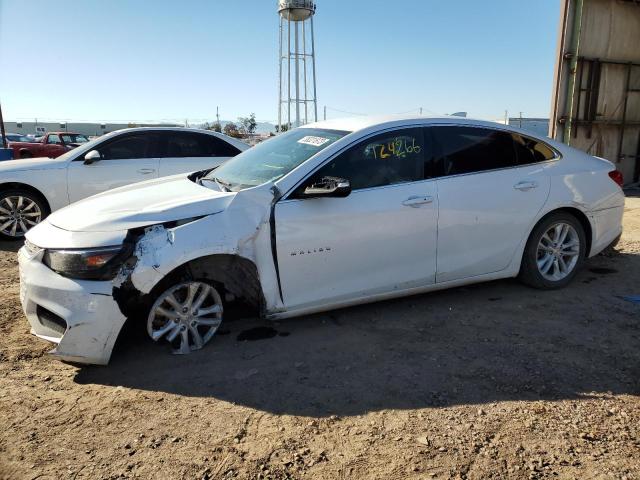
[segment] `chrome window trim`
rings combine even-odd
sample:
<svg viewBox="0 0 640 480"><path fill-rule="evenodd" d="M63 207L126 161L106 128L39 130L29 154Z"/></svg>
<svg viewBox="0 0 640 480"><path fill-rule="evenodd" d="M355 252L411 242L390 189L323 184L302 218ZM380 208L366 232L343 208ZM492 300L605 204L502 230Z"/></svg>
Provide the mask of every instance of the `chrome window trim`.
<svg viewBox="0 0 640 480"><path fill-rule="evenodd" d="M309 178L328 163L343 153L348 149L375 136L393 131L417 128L458 127L467 127L487 130L491 130L511 134L516 134L531 140L542 143L554 153L554 158L545 161L484 170L451 175L444 175L437 177L410 182L373 187L369 187L362 189L353 190L352 193L367 190L376 189L398 185L404 185L459 177L520 168L529 166L549 164L557 162L563 158L562 153L557 149L544 141L532 136L504 128L466 123L459 123L414 123L397 127L390 127L368 134L353 141L328 158L282 195L278 203L286 201L296 200L308 200L306 199L293 199L289 198L296 189Z"/></svg>
<svg viewBox="0 0 640 480"><path fill-rule="evenodd" d="M436 179L444 179L481 174L489 172L495 172L505 170L509 170L531 166L538 165L548 164L556 162L563 158L561 152L546 142L534 137L507 129L496 128L492 126L480 126L472 124L446 124L433 124L432 127L453 126L459 126L490 130L512 134L516 134L528 139L544 144L547 147L554 153L554 158L540 162L536 162L519 165L477 171L450 175L444 175L440 177Z"/></svg>

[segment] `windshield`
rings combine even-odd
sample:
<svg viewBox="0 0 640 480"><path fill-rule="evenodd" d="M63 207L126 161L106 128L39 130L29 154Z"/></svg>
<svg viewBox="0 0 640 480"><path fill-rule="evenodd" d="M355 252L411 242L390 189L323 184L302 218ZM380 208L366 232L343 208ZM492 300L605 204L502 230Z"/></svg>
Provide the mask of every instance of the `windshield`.
<svg viewBox="0 0 640 480"><path fill-rule="evenodd" d="M333 130L306 128L298 128L267 140L239 154L205 176L203 180L214 181L228 189L236 191L279 179L307 160L314 155L351 132Z"/></svg>
<svg viewBox="0 0 640 480"><path fill-rule="evenodd" d="M62 134L61 137L63 139L64 143L85 143L89 141L89 140L85 135L77 134Z"/></svg>

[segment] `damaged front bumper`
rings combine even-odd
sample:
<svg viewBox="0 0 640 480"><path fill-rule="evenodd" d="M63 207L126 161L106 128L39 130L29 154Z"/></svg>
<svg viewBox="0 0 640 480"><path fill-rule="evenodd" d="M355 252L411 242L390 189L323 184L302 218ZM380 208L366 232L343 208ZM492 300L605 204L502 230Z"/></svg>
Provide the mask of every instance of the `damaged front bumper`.
<svg viewBox="0 0 640 480"><path fill-rule="evenodd" d="M31 254L24 246L18 253L20 276L20 297L23 309L31 327L31 333L40 338L57 344L50 354L62 360L81 363L107 365L117 337L126 319L112 295L113 283L108 281L77 280L61 276L42 263L43 250Z"/></svg>

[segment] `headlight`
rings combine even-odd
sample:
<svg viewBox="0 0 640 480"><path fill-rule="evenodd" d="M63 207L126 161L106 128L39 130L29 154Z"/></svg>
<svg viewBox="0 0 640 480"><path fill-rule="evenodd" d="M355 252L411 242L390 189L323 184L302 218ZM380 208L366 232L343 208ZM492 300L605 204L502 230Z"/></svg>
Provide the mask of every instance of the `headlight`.
<svg viewBox="0 0 640 480"><path fill-rule="evenodd" d="M105 280L114 278L118 270L126 258L128 258L131 252L131 247L125 244L120 246L89 249L57 250L46 250L43 257L43 263L53 270L62 275L68 277L82 279Z"/></svg>

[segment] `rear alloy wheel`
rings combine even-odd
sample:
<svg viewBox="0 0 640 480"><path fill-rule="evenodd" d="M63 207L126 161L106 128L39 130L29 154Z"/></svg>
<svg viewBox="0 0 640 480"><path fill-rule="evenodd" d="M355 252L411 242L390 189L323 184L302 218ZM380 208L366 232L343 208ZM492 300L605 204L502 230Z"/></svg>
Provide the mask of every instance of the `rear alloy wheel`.
<svg viewBox="0 0 640 480"><path fill-rule="evenodd" d="M550 281L557 281L562 280L568 276L574 269L577 263L580 252L580 240L574 227L567 223L560 222L553 225L542 236L539 242L537 250L537 264L540 274L546 279Z"/></svg>
<svg viewBox="0 0 640 480"><path fill-rule="evenodd" d="M154 341L158 341L163 337L173 345L173 354L186 354L202 348L215 334L222 321L223 307L221 296L214 287L206 283L198 281L187 281L176 285L162 292L150 309L147 322L147 332Z"/></svg>
<svg viewBox="0 0 640 480"><path fill-rule="evenodd" d="M10 191L0 192L0 238L11 240L17 240L23 238L25 234L28 230L42 221L47 212L46 208L41 199L29 192L20 190L12 190Z"/></svg>
<svg viewBox="0 0 640 480"><path fill-rule="evenodd" d="M523 282L536 288L547 289L561 288L568 284L575 275L585 258L586 244L586 239L583 227L574 216L563 212L551 215L542 221L533 231L526 246L520 273L520 277Z"/></svg>

